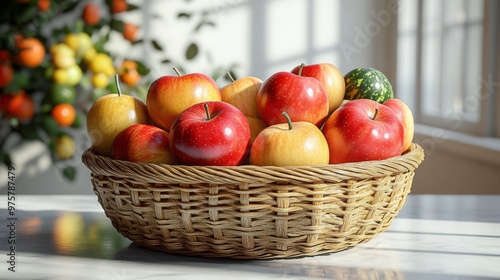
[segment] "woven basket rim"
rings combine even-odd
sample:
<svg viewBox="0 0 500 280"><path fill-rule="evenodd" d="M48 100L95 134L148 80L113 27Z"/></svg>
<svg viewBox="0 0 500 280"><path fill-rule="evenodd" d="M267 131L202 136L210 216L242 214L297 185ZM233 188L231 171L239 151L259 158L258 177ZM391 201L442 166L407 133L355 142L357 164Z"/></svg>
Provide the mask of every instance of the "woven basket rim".
<svg viewBox="0 0 500 280"><path fill-rule="evenodd" d="M273 182L292 183L338 182L349 180L358 180L376 178L399 173L412 172L420 165L424 158L424 150L418 144L413 143L410 151L395 157L383 160L356 162L337 164L302 166L259 166L251 165L229 166L196 166L133 162L113 159L109 157L97 155L91 146L82 155L82 161L92 173L101 175L128 178L136 182L145 181L151 183L193 184L200 183L220 184L229 183L268 183ZM207 178L211 179L207 183Z"/></svg>

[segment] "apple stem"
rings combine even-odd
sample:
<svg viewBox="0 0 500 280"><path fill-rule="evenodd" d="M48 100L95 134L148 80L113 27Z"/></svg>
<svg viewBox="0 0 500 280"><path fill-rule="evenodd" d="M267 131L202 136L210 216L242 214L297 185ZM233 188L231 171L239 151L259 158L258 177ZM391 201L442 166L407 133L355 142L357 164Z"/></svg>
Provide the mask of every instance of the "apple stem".
<svg viewBox="0 0 500 280"><path fill-rule="evenodd" d="M210 112L209 111L208 104L206 103L204 103L203 106L205 110L207 118L207 120L210 120L211 118Z"/></svg>
<svg viewBox="0 0 500 280"><path fill-rule="evenodd" d="M292 127L292 122L290 117L286 112L282 112L282 115L286 118L289 128L289 130L292 130L293 126Z"/></svg>
<svg viewBox="0 0 500 280"><path fill-rule="evenodd" d="M119 75L117 74L115 74L115 83L117 88L118 94L118 96L121 96L121 90L119 80Z"/></svg>
<svg viewBox="0 0 500 280"><path fill-rule="evenodd" d="M376 120L375 119L378 113L378 108L375 108L375 112L372 118L372 120Z"/></svg>
<svg viewBox="0 0 500 280"><path fill-rule="evenodd" d="M235 80L233 76L232 76L230 72L226 72L228 73L226 74L228 78L229 78L231 82L234 82Z"/></svg>
<svg viewBox="0 0 500 280"><path fill-rule="evenodd" d="M182 75L179 70L175 67L173 69L178 76L182 76Z"/></svg>
<svg viewBox="0 0 500 280"><path fill-rule="evenodd" d="M303 67L306 65L303 63L301 63L301 64L298 71L298 76L301 76L302 74Z"/></svg>

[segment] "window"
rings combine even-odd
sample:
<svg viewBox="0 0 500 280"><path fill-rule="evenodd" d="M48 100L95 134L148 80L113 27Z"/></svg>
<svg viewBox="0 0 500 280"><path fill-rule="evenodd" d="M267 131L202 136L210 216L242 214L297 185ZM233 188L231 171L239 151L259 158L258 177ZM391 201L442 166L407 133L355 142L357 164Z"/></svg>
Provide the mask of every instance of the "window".
<svg viewBox="0 0 500 280"><path fill-rule="evenodd" d="M500 2L492 0L473 1L469 0L446 0L440 1L422 0L418 1L401 0L398 18L398 38L397 89L398 97L410 104L417 123L450 131L450 135L459 133L469 136L495 141L497 146L500 147L500 54L500 36L497 26L499 26Z"/></svg>

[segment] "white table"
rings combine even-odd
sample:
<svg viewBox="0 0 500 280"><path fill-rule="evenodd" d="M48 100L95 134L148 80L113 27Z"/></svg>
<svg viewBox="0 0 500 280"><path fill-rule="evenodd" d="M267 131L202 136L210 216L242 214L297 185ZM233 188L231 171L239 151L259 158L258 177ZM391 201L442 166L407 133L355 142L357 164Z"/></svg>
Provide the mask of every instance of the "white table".
<svg viewBox="0 0 500 280"><path fill-rule="evenodd" d="M275 260L256 260L250 261L188 257L157 252L137 247L117 233L105 216L95 196L61 196L17 195L15 215L10 216L7 207L7 195L2 195L0 201L0 279L59 279L63 280L82 279L215 279L219 280L230 279L381 279L500 279L500 196L490 196L410 195L406 204L389 229L369 242L341 252L313 257ZM15 273L8 270L11 251L9 247L10 224L15 221ZM8 220L14 216L17 220Z"/></svg>

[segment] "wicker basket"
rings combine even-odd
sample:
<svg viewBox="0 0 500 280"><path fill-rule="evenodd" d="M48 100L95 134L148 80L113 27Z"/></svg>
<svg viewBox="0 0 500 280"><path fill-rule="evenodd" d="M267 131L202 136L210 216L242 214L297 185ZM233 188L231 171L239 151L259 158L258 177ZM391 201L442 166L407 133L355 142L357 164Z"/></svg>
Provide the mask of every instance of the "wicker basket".
<svg viewBox="0 0 500 280"><path fill-rule="evenodd" d="M171 253L209 257L222 257L244 259L284 258L315 255L340 251L367 241L387 229L402 207L410 190L415 170L424 159L423 149L414 143L410 152L388 160L329 165L290 167L259 167L250 165L233 167L189 166L126 162L96 155L91 148L84 152L81 159L91 172L91 179L95 193L107 216L118 231L139 246Z"/></svg>

